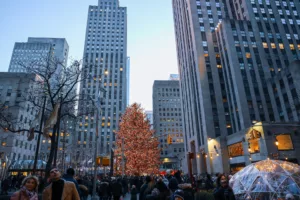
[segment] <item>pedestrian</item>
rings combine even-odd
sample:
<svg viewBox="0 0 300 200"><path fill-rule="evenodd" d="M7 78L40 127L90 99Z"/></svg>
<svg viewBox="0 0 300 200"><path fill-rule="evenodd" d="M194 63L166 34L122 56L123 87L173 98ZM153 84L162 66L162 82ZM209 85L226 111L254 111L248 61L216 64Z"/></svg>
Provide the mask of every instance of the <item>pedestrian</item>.
<svg viewBox="0 0 300 200"><path fill-rule="evenodd" d="M138 193L137 189L135 185L132 185L131 191L130 195L131 193L131 200L137 200L137 193Z"/></svg>
<svg viewBox="0 0 300 200"><path fill-rule="evenodd" d="M81 196L78 183L77 180L74 179L75 174L75 170L72 168L68 168L65 175L64 174L63 179L66 181L73 182L75 184L77 191L79 195L80 196Z"/></svg>
<svg viewBox="0 0 300 200"><path fill-rule="evenodd" d="M9 183L9 179L7 177L3 182L2 180L1 187L2 191L1 192L2 194L7 195L8 194L8 190L10 185Z"/></svg>
<svg viewBox="0 0 300 200"><path fill-rule="evenodd" d="M211 177L210 174L206 173L205 187L207 191L211 189L213 189L213 182Z"/></svg>
<svg viewBox="0 0 300 200"><path fill-rule="evenodd" d="M181 175L181 172L178 170L174 175L174 176L176 179L178 184L184 183L183 182Z"/></svg>
<svg viewBox="0 0 300 200"><path fill-rule="evenodd" d="M158 189L160 193L159 194L159 199L161 200L165 200L169 195L170 197L170 193L167 187L163 181L161 176L157 181L155 187L156 188Z"/></svg>
<svg viewBox="0 0 300 200"><path fill-rule="evenodd" d="M235 197L232 189L228 184L228 178L224 175L219 175L218 179L217 180L217 185L219 185L214 192L214 194L215 200L235 200Z"/></svg>
<svg viewBox="0 0 300 200"><path fill-rule="evenodd" d="M145 182L141 187L139 196L139 200L145 200L147 195L150 194L151 194L152 188L153 190L152 185L152 178L150 176L146 176ZM153 186L154 188L154 185Z"/></svg>
<svg viewBox="0 0 300 200"><path fill-rule="evenodd" d="M119 179L117 180L115 180L112 184L111 188L111 192L113 196L113 200L119 200L122 194L122 187L121 180Z"/></svg>
<svg viewBox="0 0 300 200"><path fill-rule="evenodd" d="M180 189L179 189L175 191L173 195L174 198L172 199L177 200L184 200L184 192Z"/></svg>
<svg viewBox="0 0 300 200"><path fill-rule="evenodd" d="M39 182L37 177L31 175L24 178L21 184L21 189L13 194L10 199L11 200L38 200L38 188Z"/></svg>
<svg viewBox="0 0 300 200"><path fill-rule="evenodd" d="M176 178L174 177L172 177L169 181L168 187L172 193L173 194L178 188L178 182Z"/></svg>
<svg viewBox="0 0 300 200"><path fill-rule="evenodd" d="M111 187L108 180L107 179L103 179L105 180L101 181L98 192L98 194L100 198L100 200L108 200L111 195L111 190L110 186Z"/></svg>
<svg viewBox="0 0 300 200"><path fill-rule="evenodd" d="M68 200L80 200L80 198L75 185L73 182L66 181L61 178L61 174L57 168L53 168L50 172L50 177L51 183L44 189L43 194L43 200L61 200L59 199Z"/></svg>

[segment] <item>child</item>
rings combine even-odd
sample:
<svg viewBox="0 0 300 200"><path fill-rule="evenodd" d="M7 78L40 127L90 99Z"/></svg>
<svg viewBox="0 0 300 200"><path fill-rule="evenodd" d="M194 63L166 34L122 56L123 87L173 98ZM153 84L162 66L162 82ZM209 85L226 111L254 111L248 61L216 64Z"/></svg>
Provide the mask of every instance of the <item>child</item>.
<svg viewBox="0 0 300 200"><path fill-rule="evenodd" d="M131 194L131 200L137 200L137 190L135 185L132 185Z"/></svg>

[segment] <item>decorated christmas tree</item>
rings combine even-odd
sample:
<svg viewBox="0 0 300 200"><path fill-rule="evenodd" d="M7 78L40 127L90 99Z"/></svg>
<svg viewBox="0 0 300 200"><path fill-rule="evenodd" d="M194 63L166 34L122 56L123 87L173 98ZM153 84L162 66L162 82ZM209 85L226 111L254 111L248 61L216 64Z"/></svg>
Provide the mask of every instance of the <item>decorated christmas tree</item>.
<svg viewBox="0 0 300 200"><path fill-rule="evenodd" d="M124 155L125 165L125 169L124 171L126 175L137 175L159 173L160 156L159 143L157 138L155 137L153 128L151 130L151 125L145 115L144 111L139 104L135 103L127 108L121 119L119 126L119 130L116 134L116 144L115 159L116 173L121 175L122 171L122 155ZM121 147L123 142L123 148Z"/></svg>

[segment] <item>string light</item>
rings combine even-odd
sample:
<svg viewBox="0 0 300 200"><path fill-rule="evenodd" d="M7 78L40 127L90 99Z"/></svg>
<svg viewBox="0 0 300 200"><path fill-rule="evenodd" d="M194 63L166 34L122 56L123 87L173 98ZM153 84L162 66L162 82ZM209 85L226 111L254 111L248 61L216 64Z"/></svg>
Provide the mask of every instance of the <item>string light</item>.
<svg viewBox="0 0 300 200"><path fill-rule="evenodd" d="M277 139L276 137L275 139L275 143L277 147L279 144L278 140Z"/></svg>

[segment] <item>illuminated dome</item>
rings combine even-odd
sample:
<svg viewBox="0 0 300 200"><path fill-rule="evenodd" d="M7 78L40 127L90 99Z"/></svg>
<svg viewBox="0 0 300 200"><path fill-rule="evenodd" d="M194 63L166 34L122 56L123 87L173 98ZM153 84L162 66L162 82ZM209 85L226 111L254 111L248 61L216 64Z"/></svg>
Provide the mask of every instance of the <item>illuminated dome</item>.
<svg viewBox="0 0 300 200"><path fill-rule="evenodd" d="M284 161L276 160L264 160L250 165L246 167L234 175L230 180L230 185L233 190L237 200L243 200L247 199L251 200L260 199L279 199L283 198L289 193L293 195L296 199L300 199L300 166L296 164Z"/></svg>

